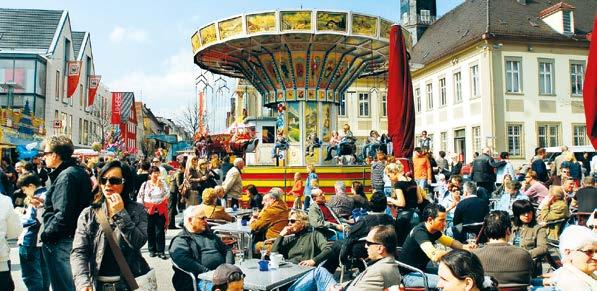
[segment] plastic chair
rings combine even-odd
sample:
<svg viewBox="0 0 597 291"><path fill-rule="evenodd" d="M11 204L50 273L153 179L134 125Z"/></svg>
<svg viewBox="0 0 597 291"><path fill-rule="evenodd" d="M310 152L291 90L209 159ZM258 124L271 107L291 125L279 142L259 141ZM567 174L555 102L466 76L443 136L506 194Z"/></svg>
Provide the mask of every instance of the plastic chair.
<svg viewBox="0 0 597 291"><path fill-rule="evenodd" d="M197 282L197 278L192 272L186 271L178 266L177 265L174 261L172 261L172 265L174 269L186 274L191 277L193 289L193 291L197 291L198 289Z"/></svg>

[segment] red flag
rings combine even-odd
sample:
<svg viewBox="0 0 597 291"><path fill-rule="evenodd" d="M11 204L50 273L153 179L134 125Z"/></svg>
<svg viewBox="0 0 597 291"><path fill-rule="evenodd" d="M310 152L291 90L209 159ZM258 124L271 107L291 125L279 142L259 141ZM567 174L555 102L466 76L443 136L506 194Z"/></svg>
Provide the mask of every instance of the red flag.
<svg viewBox="0 0 597 291"><path fill-rule="evenodd" d="M596 118L597 112L597 41L591 41L587 64L587 68L585 74L585 80L583 90L584 108L585 110L587 134L594 148L597 148L597 122ZM594 34L597 30L597 16L594 20L594 24L592 32Z"/></svg>
<svg viewBox="0 0 597 291"><path fill-rule="evenodd" d="M79 83L81 67L82 63L81 61L69 61L68 64L68 78L67 93L67 97L69 98L73 95L77 88Z"/></svg>
<svg viewBox="0 0 597 291"><path fill-rule="evenodd" d="M120 110L123 96L123 92L112 92L112 112L111 123L114 124L119 124L120 122Z"/></svg>
<svg viewBox="0 0 597 291"><path fill-rule="evenodd" d="M100 75L90 75L89 78L88 82L89 86L88 91L88 102L87 106L89 107L93 106L94 102L94 98L97 92L100 83L101 77Z"/></svg>
<svg viewBox="0 0 597 291"><path fill-rule="evenodd" d="M205 134L204 117L204 109L205 111L204 104L204 92L202 91L200 92L199 93L199 101L198 99L199 105L198 103L199 108L198 112L199 116L199 132L201 135Z"/></svg>
<svg viewBox="0 0 597 291"><path fill-rule="evenodd" d="M414 140L415 118L412 83L409 68L407 51L401 26L397 25L392 25L390 33L390 47L387 90L388 134L393 144L394 156L398 158L411 158L414 148Z"/></svg>

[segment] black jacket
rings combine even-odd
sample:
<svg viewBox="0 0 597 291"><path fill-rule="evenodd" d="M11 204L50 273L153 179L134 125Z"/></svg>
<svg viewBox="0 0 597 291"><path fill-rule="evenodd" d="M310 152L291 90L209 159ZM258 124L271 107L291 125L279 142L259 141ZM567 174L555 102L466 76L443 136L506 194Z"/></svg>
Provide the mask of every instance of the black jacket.
<svg viewBox="0 0 597 291"><path fill-rule="evenodd" d="M179 268L192 273L196 276L203 273L216 269L218 265L225 263L233 264L234 260L230 248L223 243L220 238L208 230L200 234L189 233L184 226L182 231L176 236L172 240L169 248L169 252L172 260ZM188 275L173 267L174 273L172 280L174 289L178 291L185 290L193 290L192 280Z"/></svg>
<svg viewBox="0 0 597 291"><path fill-rule="evenodd" d="M93 197L91 190L91 181L86 171L76 163L72 158L61 163L55 170L48 174L52 183L46 192L45 209L43 216L44 226L44 230L41 236L42 241L46 243L54 243L61 239L72 238L77 227L77 220L82 210L90 205Z"/></svg>
<svg viewBox="0 0 597 291"><path fill-rule="evenodd" d="M472 177L473 181L478 182L495 182L496 178L495 169L501 166L507 162L503 161L496 162L493 158L486 154L482 154L477 158L473 161L472 166L473 167L472 172Z"/></svg>
<svg viewBox="0 0 597 291"><path fill-rule="evenodd" d="M359 241L359 239L366 237L369 232L374 226L381 225L394 225L394 219L390 216L384 213L369 213L369 214L359 219L350 229L348 236L345 240L341 250L341 257L345 258L349 255L355 258L367 258L368 255L366 250L364 241Z"/></svg>

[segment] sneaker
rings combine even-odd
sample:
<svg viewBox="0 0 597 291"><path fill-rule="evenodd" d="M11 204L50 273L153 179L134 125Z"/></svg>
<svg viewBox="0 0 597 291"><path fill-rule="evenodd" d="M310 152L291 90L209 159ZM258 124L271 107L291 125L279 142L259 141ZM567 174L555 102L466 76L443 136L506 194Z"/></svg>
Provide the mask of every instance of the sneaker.
<svg viewBox="0 0 597 291"><path fill-rule="evenodd" d="M156 253L154 252L149 252L149 256L152 257L156 257Z"/></svg>
<svg viewBox="0 0 597 291"><path fill-rule="evenodd" d="M167 260L168 258L168 256L163 253L161 253L157 256L160 258L164 260Z"/></svg>

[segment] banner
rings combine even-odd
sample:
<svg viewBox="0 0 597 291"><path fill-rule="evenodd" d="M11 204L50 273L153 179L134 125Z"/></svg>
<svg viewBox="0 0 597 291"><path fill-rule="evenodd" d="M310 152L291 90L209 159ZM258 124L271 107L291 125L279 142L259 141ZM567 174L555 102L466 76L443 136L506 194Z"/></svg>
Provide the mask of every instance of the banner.
<svg viewBox="0 0 597 291"><path fill-rule="evenodd" d="M590 40L591 42L588 56L587 67L585 75L585 80L583 90L583 97L586 122L586 133L590 140L593 147L597 149L597 114L595 108L597 108L597 42L593 35L596 31L597 27L597 18L595 18Z"/></svg>
<svg viewBox="0 0 597 291"><path fill-rule="evenodd" d="M201 91L200 93L199 91L198 108L199 122L198 127L198 131L200 135L201 135L205 134L204 115L205 108L204 107L205 92Z"/></svg>
<svg viewBox="0 0 597 291"><path fill-rule="evenodd" d="M123 93L121 92L112 92L112 113L111 124L119 124L120 122L120 110L122 101L122 97Z"/></svg>
<svg viewBox="0 0 597 291"><path fill-rule="evenodd" d="M112 115L111 124L118 124L123 123L128 121L132 110L132 106L134 102L134 92L112 92Z"/></svg>
<svg viewBox="0 0 597 291"><path fill-rule="evenodd" d="M89 86L88 87L88 101L87 106L89 107L93 106L95 96L99 87L100 82L101 78L101 75L90 75L88 81Z"/></svg>
<svg viewBox="0 0 597 291"><path fill-rule="evenodd" d="M81 61L69 61L68 64L68 75L67 94L67 98L69 98L73 95L77 88L79 83L81 69L82 63Z"/></svg>

